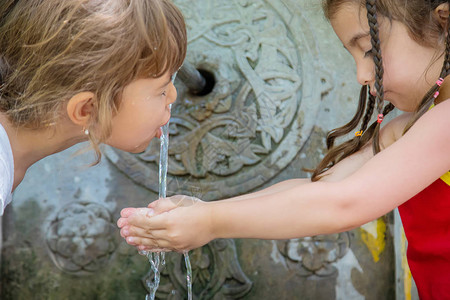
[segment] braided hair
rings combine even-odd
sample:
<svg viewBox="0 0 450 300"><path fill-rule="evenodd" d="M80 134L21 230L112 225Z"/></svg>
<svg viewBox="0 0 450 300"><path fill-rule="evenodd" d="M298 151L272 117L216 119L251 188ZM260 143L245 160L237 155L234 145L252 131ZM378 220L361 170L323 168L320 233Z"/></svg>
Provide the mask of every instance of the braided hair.
<svg viewBox="0 0 450 300"><path fill-rule="evenodd" d="M318 165L312 173L312 181L316 181L320 179L322 174L342 160L358 151L371 140L374 154L380 152L379 132L383 118L396 107L391 103L384 105L383 77L383 71L382 59L379 36L379 28L377 20L377 0L366 0L367 15L370 31L373 58L375 67L375 82L376 96L368 95L368 86L363 86L360 93L360 97L357 111L351 121L343 126L333 130L327 135L327 147L329 151L322 161ZM440 81L438 80L425 95L419 105L410 121L404 129L405 134L411 127L430 107L439 93ZM448 24L445 32L447 31L444 63L440 75L440 79L445 78L450 72L450 32ZM355 137L346 142L334 147L334 142L337 138L347 134L357 127L362 118L361 126ZM450 0L427 0L429 6L435 9L438 5L448 2L450 7ZM367 129L368 124L376 107L378 119ZM326 0L324 5L326 13L330 19L331 13L329 9L331 0ZM361 115L365 108L365 115ZM418 32L420 35L424 32Z"/></svg>
<svg viewBox="0 0 450 300"><path fill-rule="evenodd" d="M428 111L431 106L434 102L435 99L439 94L440 85L438 80L430 89L425 95L419 105L414 116L407 125L404 130L405 134L423 114ZM450 74L450 27L447 22L445 48L445 54L444 63L441 70L440 75L440 79L443 79ZM450 0L441 1L431 1L434 8L438 6L439 4L444 3L448 3L450 8Z"/></svg>

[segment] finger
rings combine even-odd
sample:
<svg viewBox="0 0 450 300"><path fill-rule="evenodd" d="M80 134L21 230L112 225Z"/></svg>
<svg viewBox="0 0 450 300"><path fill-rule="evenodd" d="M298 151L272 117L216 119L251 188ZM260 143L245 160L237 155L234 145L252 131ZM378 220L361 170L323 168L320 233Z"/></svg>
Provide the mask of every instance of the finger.
<svg viewBox="0 0 450 300"><path fill-rule="evenodd" d="M135 212L136 208L124 208L123 210L122 208L120 215L125 218L130 216L131 215Z"/></svg>
<svg viewBox="0 0 450 300"><path fill-rule="evenodd" d="M156 215L173 209L177 207L177 205L171 201L170 202L169 198L161 198L149 204L148 207L154 209Z"/></svg>
<svg viewBox="0 0 450 300"><path fill-rule="evenodd" d="M124 226L128 225L128 218L119 218L117 222L117 226L120 228L124 227Z"/></svg>
<svg viewBox="0 0 450 300"><path fill-rule="evenodd" d="M144 208L126 208L121 211L122 216L117 222L118 227L121 228L129 224L128 219L135 214L149 217L153 215L153 211L152 209Z"/></svg>
<svg viewBox="0 0 450 300"><path fill-rule="evenodd" d="M135 209L134 213L129 216L130 217L134 215L140 215L148 217L151 217L155 214L154 210L146 207L140 207Z"/></svg>
<svg viewBox="0 0 450 300"><path fill-rule="evenodd" d="M128 236L136 236L150 238L156 238L152 235L152 231L147 230L143 228L128 225L124 227L120 230L120 232L121 236L125 238Z"/></svg>
<svg viewBox="0 0 450 300"><path fill-rule="evenodd" d="M128 244L134 246L144 246L153 249L162 248L159 244L160 241L158 239L158 241L154 239L136 236L127 236L126 239L125 239Z"/></svg>
<svg viewBox="0 0 450 300"><path fill-rule="evenodd" d="M165 218L163 213L163 215L156 215L152 217L148 214L134 213L136 214L131 215L127 220L127 224L133 226L143 228L149 231L152 230L158 229L162 229L166 227L165 222L166 222L166 218ZM145 208L148 210L154 211L151 209Z"/></svg>
<svg viewBox="0 0 450 300"><path fill-rule="evenodd" d="M147 247L144 249L165 249L167 250L179 252L187 250L188 249L184 249L175 247L169 242L163 239L156 239L146 238L134 236L130 236L126 238L126 242L131 245L134 246L142 246Z"/></svg>
<svg viewBox="0 0 450 300"><path fill-rule="evenodd" d="M127 228L125 227L123 228L119 231L120 235L122 238L125 238L130 235L125 233L127 233L124 228Z"/></svg>

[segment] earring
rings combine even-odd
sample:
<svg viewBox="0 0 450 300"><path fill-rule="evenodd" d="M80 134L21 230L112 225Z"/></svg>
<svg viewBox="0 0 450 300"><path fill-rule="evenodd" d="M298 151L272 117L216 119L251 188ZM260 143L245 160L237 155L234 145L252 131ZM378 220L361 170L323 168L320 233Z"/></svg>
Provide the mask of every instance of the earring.
<svg viewBox="0 0 450 300"><path fill-rule="evenodd" d="M83 131L85 135L89 135L89 130L88 129L84 129Z"/></svg>

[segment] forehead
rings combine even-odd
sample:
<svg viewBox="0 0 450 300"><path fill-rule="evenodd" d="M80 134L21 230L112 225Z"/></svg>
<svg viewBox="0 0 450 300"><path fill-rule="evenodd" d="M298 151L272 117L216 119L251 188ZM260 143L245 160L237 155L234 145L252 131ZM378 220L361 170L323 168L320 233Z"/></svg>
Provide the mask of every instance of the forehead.
<svg viewBox="0 0 450 300"><path fill-rule="evenodd" d="M342 5L339 9L333 16L330 22L336 34L344 45L345 47L349 46L356 41L359 36L366 35L369 31L369 27L367 17L367 13L366 9L362 7L358 4L353 2L349 2Z"/></svg>

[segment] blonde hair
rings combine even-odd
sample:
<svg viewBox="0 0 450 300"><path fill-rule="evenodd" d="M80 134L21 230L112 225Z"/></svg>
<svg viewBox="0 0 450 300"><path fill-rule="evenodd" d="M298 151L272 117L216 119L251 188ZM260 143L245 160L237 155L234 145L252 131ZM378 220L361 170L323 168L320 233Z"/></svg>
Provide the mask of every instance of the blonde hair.
<svg viewBox="0 0 450 300"><path fill-rule="evenodd" d="M98 145L106 140L111 132L111 120L120 105L119 101L124 87L136 78L159 77L168 71L175 72L183 63L186 53L187 40L184 19L180 11L168 0L68 0L60 1L38 0L3 0L0 7L0 110L7 116L14 126L35 129L40 129L57 120L62 107L68 99L80 92L89 91L95 93L94 112L89 128L95 128L96 136L90 135L91 143L97 154L97 163L101 157Z"/></svg>

